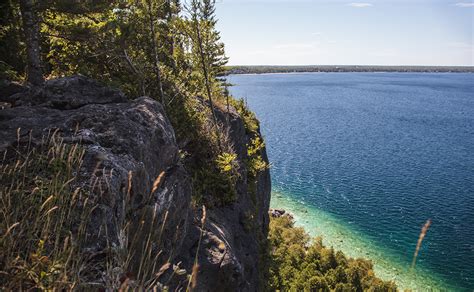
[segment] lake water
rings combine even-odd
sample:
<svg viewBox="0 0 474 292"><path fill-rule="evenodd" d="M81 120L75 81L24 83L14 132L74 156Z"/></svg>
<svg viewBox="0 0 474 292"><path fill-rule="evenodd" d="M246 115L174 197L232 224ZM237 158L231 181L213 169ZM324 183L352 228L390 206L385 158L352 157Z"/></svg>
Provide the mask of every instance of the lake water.
<svg viewBox="0 0 474 292"><path fill-rule="evenodd" d="M258 116L267 145L273 183L272 206L286 208L295 214L298 225L304 226L313 235L323 234L326 243L353 256L362 256L373 260L377 274L386 279L395 279L400 287L423 291L431 289L438 290L472 291L474 287L474 74L384 73L309 73L302 74L231 75L228 79L232 84L231 93L236 97L246 97L249 106ZM429 218L432 224L424 240L414 269L409 269L421 228Z"/></svg>

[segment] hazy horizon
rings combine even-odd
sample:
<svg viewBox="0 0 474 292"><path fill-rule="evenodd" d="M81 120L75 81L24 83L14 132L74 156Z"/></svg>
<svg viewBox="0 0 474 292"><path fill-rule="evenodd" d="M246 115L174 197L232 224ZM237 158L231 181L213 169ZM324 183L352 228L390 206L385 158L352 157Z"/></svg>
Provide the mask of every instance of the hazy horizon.
<svg viewBox="0 0 474 292"><path fill-rule="evenodd" d="M289 0L217 0L218 28L221 32L222 40L225 44L227 54L230 58L229 65L254 66L258 65L267 66L337 65L344 66L474 66L474 1L448 0L429 1L425 0L405 1L366 0L362 1Z"/></svg>
<svg viewBox="0 0 474 292"><path fill-rule="evenodd" d="M474 65L428 65L406 64L397 65L385 64L329 64L269 64L271 65L265 64L232 64L228 66L243 67L260 67L258 66L267 67L309 67L328 66L330 67L335 66L350 67L354 66L367 67L474 67Z"/></svg>

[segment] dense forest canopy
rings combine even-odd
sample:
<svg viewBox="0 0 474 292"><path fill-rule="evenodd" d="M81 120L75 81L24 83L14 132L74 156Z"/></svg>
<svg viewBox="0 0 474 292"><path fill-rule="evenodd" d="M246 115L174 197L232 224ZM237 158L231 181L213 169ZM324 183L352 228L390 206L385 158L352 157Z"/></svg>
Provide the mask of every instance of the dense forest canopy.
<svg viewBox="0 0 474 292"><path fill-rule="evenodd" d="M45 1L24 0L3 2L1 9L2 28L0 33L1 63L1 77L19 80L27 79L32 83L36 83L38 71L46 78L75 74L83 74L120 87L132 96L145 95L162 98L180 93L186 88L186 94L203 94L207 77L212 93L217 94L219 87L215 81L218 75L222 74L227 59L224 53L224 47L215 28L214 6L212 0L200 1L195 0L184 3L174 0L112 1L78 1L53 0Z"/></svg>
<svg viewBox="0 0 474 292"><path fill-rule="evenodd" d="M339 291L398 291L395 283L381 280L374 275L373 266L370 261L363 259L354 259L346 257L341 251L336 251L331 247L324 247L321 237L316 238L311 242L309 236L302 227L294 227L294 220L288 215L271 219L268 241L271 251L269 267L268 284L270 291Z"/></svg>

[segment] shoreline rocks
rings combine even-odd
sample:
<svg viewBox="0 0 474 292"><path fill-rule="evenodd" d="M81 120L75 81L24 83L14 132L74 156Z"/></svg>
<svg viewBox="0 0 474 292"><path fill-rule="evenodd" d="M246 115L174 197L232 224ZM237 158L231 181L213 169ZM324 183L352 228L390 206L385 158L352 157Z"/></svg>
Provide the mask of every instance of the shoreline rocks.
<svg viewBox="0 0 474 292"><path fill-rule="evenodd" d="M283 209L272 209L272 207L269 211L269 215L274 218L287 217L291 218L289 219L294 219L294 216L290 213Z"/></svg>

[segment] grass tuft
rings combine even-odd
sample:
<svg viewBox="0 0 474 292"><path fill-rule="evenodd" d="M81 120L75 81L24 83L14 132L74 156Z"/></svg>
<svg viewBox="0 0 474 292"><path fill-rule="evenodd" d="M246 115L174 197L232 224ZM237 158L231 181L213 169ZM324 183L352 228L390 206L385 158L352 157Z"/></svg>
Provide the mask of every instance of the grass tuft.
<svg viewBox="0 0 474 292"><path fill-rule="evenodd" d="M97 226L91 223L95 210L100 210L100 198L106 194L107 175L103 175L100 179L92 179L82 188L83 183L78 179L86 149L78 144L65 144L56 131L47 136L36 146L30 140L25 143L20 141L3 153L0 168L0 290L11 291L35 289L46 290L76 290L103 289L124 291L133 290L166 290L173 276L187 274L178 264L172 265L169 258L163 258L162 245L163 234L169 214L166 210L160 215L156 204L151 207L134 210L131 203L133 172L128 172L128 184L122 208L122 214L133 214L133 216L125 216L123 222L116 222L118 234L111 234L106 223L101 223ZM92 251L89 247L91 241L98 240L92 235L107 239L106 247L100 251ZM154 181L151 193L155 192L160 186L164 176L163 171ZM94 172L99 171L105 172L98 163ZM99 235L94 235L92 228L99 228Z"/></svg>
<svg viewBox="0 0 474 292"><path fill-rule="evenodd" d="M0 168L0 198L1 202L0 213L1 218L0 223L0 288L5 290L26 289L64 289L77 286L87 265L80 253L80 246L86 239L86 222L94 207L92 202L80 188L72 189L84 155L84 150L78 145L64 144L55 131L38 147L32 147L31 140L23 145L19 138L16 147L5 150ZM78 223L74 218L84 219Z"/></svg>

